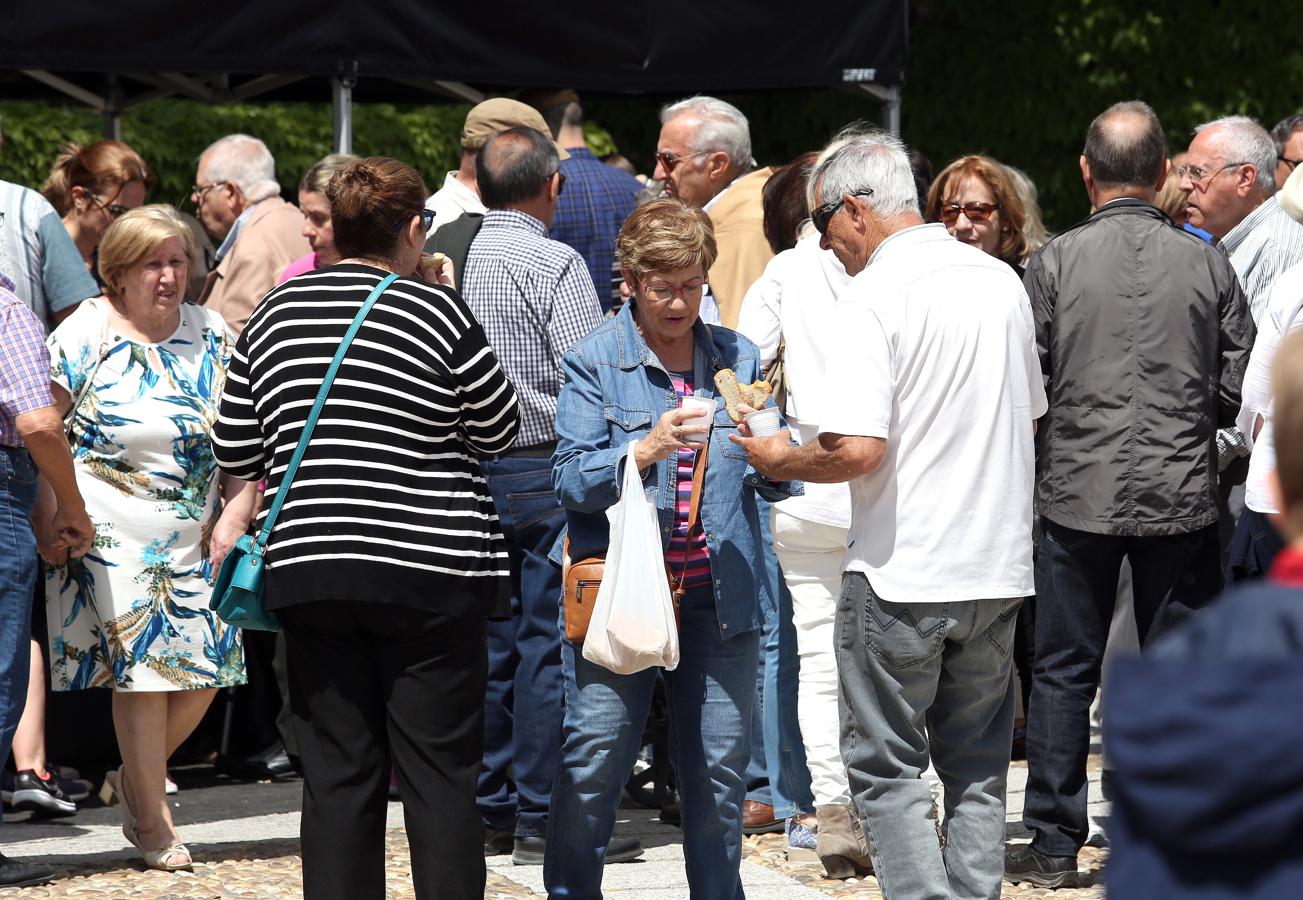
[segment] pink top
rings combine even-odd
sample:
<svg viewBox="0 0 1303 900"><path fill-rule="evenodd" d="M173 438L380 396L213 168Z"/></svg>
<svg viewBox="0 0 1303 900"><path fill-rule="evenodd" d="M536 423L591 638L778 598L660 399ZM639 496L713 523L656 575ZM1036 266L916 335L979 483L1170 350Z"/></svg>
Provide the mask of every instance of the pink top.
<svg viewBox="0 0 1303 900"><path fill-rule="evenodd" d="M315 270L319 267L316 253L310 253L289 264L282 272L277 283L282 284L292 278Z"/></svg>
<svg viewBox="0 0 1303 900"><path fill-rule="evenodd" d="M690 588L709 584L711 580L710 551L699 519L691 534L687 534L696 450L681 447L676 456L676 476L677 488L674 525L666 558L670 565L675 579L684 571L685 555L687 565L684 574L684 588ZM693 372L671 372L670 376L674 389L680 398L693 394Z"/></svg>

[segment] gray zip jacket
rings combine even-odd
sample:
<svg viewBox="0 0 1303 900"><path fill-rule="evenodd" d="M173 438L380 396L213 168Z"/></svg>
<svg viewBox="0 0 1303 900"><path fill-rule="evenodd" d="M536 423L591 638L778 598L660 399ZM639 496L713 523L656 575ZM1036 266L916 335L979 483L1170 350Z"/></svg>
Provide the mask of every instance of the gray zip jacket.
<svg viewBox="0 0 1303 900"><path fill-rule="evenodd" d="M1087 220L1054 238L1031 258L1025 276L1049 407L1038 431L1037 513L1062 526L1091 533L1141 536L1189 533L1217 521L1216 428L1233 425L1240 405L1240 388L1255 333L1248 305L1231 266L1220 251L1173 225L1162 211L1139 200L1121 199L1107 204Z"/></svg>

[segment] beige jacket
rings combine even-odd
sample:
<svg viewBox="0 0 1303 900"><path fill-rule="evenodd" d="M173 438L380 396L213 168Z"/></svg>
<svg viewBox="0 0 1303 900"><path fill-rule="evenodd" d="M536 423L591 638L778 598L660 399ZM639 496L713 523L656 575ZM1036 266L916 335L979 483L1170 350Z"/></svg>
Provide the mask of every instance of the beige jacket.
<svg viewBox="0 0 1303 900"><path fill-rule="evenodd" d="M709 273L710 290L718 305L722 325L736 330L742 301L748 289L762 274L773 254L763 230L762 188L775 169L767 167L752 172L735 180L708 212L714 226L718 252L717 258Z"/></svg>
<svg viewBox="0 0 1303 900"><path fill-rule="evenodd" d="M237 336L241 332L253 310L276 284L280 274L288 264L310 252L310 245L302 234L303 216L299 209L275 195L256 204L230 250L210 274L199 302L220 313Z"/></svg>

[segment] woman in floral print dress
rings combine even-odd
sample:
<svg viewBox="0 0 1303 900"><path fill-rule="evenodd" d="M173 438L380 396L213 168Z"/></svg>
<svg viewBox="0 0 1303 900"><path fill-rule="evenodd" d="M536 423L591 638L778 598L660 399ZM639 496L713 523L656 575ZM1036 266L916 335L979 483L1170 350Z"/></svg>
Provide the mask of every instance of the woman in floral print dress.
<svg viewBox="0 0 1303 900"><path fill-rule="evenodd" d="M190 865L189 853L177 837L163 794L166 760L198 724L218 688L245 682L241 635L208 610L213 572L252 519L254 487L232 479L223 505L223 481L211 455L210 436L234 339L217 313L181 301L195 247L188 227L170 207L155 205L128 212L110 226L100 246L99 263L108 298L86 302L49 336L56 401L66 410L76 407L70 436L80 489L99 533L89 554L49 568L46 585L53 685L58 691L104 686L114 687L113 714L124 767L107 779L123 801L124 835L141 849L149 865L170 870Z"/></svg>

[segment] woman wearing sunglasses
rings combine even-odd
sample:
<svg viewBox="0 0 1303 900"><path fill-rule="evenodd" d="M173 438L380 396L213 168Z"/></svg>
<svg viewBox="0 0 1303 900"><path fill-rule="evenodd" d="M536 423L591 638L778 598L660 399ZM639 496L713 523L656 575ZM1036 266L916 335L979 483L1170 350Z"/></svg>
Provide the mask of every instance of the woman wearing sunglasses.
<svg viewBox="0 0 1303 900"><path fill-rule="evenodd" d="M153 175L142 157L127 144L114 140L101 140L84 147L74 143L68 144L56 161L41 191L58 212L66 229L100 286L105 286L99 277L95 260L100 240L111 223L126 212L142 205L154 181Z"/></svg>
<svg viewBox="0 0 1303 900"><path fill-rule="evenodd" d="M990 157L971 154L952 161L937 177L929 191L925 219L942 222L954 237L1004 261L1022 275L1024 260L1028 253L1024 229L1026 213L1011 176L1003 165Z"/></svg>

